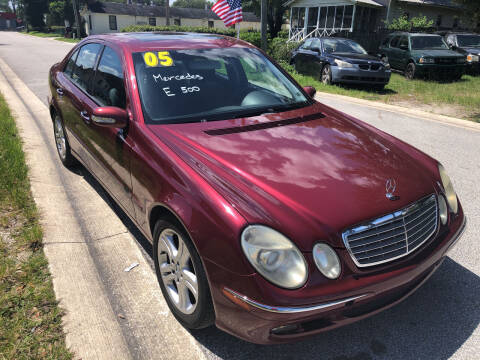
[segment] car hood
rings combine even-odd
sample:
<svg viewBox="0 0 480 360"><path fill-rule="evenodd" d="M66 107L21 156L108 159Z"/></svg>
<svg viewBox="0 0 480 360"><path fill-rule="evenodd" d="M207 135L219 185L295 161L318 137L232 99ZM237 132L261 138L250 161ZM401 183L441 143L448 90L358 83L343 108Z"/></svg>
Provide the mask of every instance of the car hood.
<svg viewBox="0 0 480 360"><path fill-rule="evenodd" d="M480 55L480 48L478 47L462 47L459 49L461 49L467 53L471 54Z"/></svg>
<svg viewBox="0 0 480 360"><path fill-rule="evenodd" d="M396 210L434 191L434 177L416 160L384 137L341 113L316 102L307 108L249 118L189 124L148 125L150 130L202 176L243 215L248 223L261 223L277 229L296 242L297 246L304 251L310 251L317 240L324 240L337 247L343 247L340 234L342 230L352 225ZM385 187L387 179L396 179L398 201L387 200Z"/></svg>
<svg viewBox="0 0 480 360"><path fill-rule="evenodd" d="M381 63L380 59L374 56L368 54L364 54L342 53L335 53L331 56L340 60L345 60L356 64L359 63L363 63L368 61L371 62L376 62Z"/></svg>
<svg viewBox="0 0 480 360"><path fill-rule="evenodd" d="M412 50L413 55L415 55L419 57L423 56L430 57L463 57L463 55L451 50L430 50L426 49L428 50Z"/></svg>

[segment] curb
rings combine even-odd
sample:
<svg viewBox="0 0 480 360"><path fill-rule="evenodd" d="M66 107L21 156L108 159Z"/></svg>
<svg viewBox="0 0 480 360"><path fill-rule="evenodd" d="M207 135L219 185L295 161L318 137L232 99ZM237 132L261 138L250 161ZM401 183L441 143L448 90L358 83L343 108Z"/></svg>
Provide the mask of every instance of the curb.
<svg viewBox="0 0 480 360"><path fill-rule="evenodd" d="M396 105L392 105L376 101L367 100L341 95L333 94L322 92L316 92L315 98L318 102L329 98L369 107L391 112L398 113L432 121L476 131L480 131L480 123L452 117L404 107Z"/></svg>

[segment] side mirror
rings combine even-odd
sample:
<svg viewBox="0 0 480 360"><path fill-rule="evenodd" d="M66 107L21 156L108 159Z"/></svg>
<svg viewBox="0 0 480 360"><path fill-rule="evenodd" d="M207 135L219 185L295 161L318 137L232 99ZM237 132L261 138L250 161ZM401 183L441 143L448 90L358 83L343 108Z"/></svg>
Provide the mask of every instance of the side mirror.
<svg viewBox="0 0 480 360"><path fill-rule="evenodd" d="M128 120L128 116L127 111L118 107L109 106L104 107L99 107L94 110L92 116L92 120L96 125L106 127L123 128L127 126Z"/></svg>
<svg viewBox="0 0 480 360"><path fill-rule="evenodd" d="M313 98L316 93L316 89L314 87L310 86L307 86L303 88L306 93L312 98Z"/></svg>

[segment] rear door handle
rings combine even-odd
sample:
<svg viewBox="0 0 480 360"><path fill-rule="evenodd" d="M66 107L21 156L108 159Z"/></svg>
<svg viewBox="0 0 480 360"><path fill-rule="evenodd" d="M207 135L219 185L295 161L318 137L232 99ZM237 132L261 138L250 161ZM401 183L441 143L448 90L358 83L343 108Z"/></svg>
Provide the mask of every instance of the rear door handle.
<svg viewBox="0 0 480 360"><path fill-rule="evenodd" d="M61 88L57 88L56 91L59 96L63 96L64 94L63 89Z"/></svg>
<svg viewBox="0 0 480 360"><path fill-rule="evenodd" d="M91 121L90 117L86 111L81 111L80 114L84 121L85 121L88 125Z"/></svg>

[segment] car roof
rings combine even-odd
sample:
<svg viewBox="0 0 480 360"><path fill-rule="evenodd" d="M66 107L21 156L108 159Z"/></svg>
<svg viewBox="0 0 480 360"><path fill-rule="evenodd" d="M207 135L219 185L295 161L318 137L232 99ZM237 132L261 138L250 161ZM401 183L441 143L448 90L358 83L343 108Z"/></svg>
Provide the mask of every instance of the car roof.
<svg viewBox="0 0 480 360"><path fill-rule="evenodd" d="M223 35L213 34L206 34L182 32L137 32L135 33L116 33L90 36L85 39L86 41L95 40L102 40L108 42L114 43L133 52L139 52L154 48L159 48L173 50L177 49L200 48L246 47L253 47L247 42Z"/></svg>
<svg viewBox="0 0 480 360"><path fill-rule="evenodd" d="M418 33L400 32L395 32L388 35L390 36L399 35L416 36L429 36L433 37L438 36L442 36L438 34L422 33Z"/></svg>
<svg viewBox="0 0 480 360"><path fill-rule="evenodd" d="M344 40L348 40L356 42L354 41L356 40L340 37L331 37L325 36L322 36L318 37L312 37L312 39L321 39L319 40L327 39Z"/></svg>

